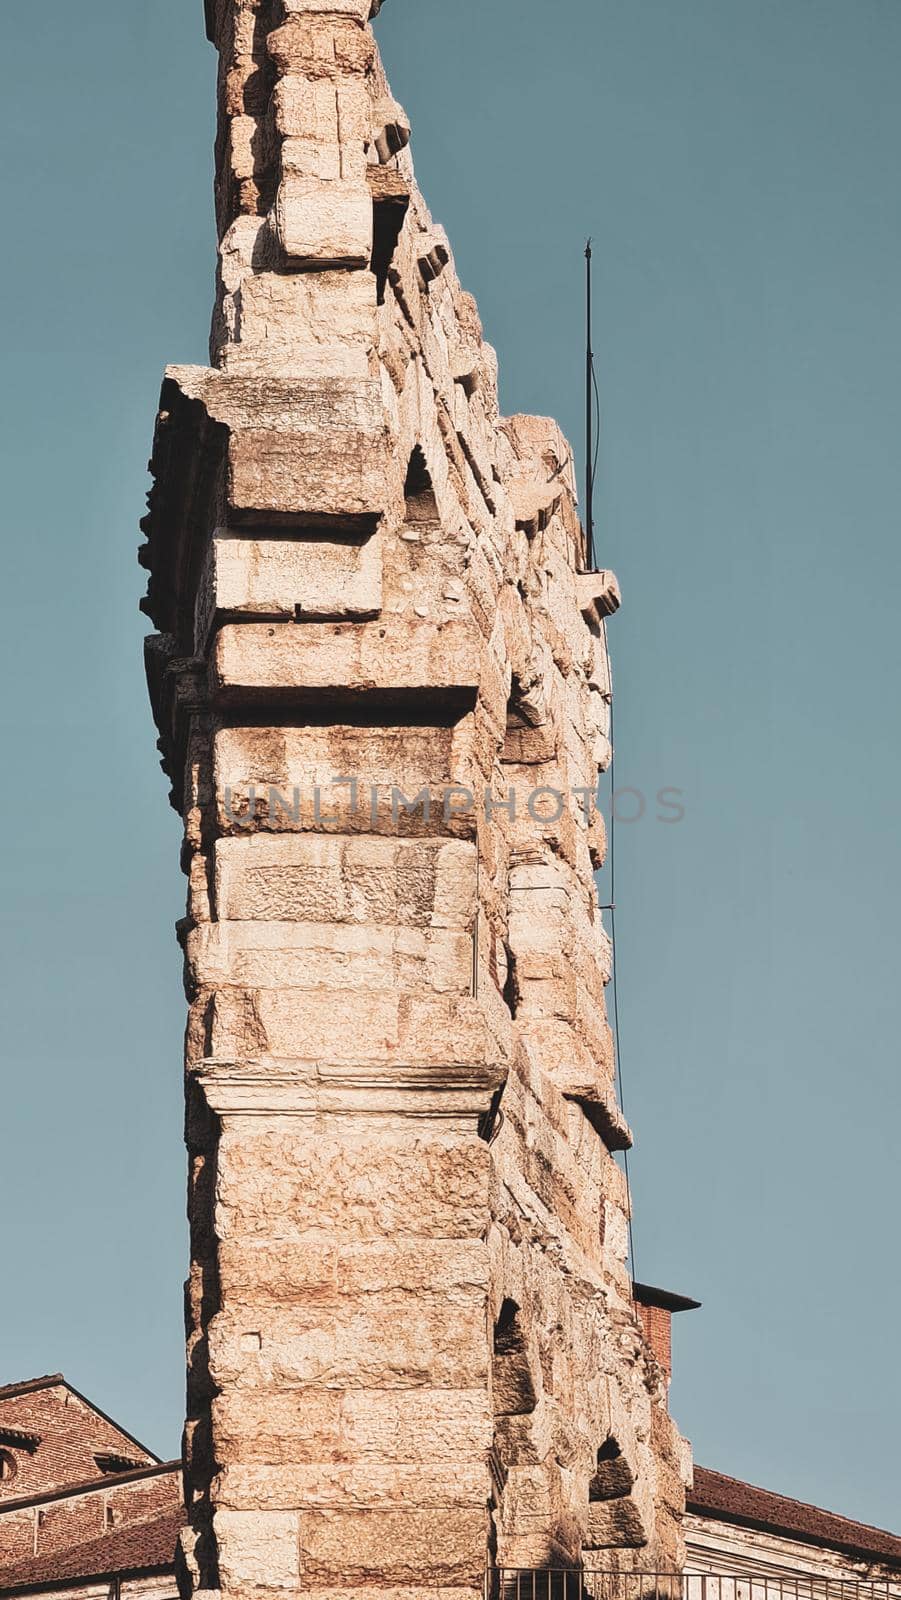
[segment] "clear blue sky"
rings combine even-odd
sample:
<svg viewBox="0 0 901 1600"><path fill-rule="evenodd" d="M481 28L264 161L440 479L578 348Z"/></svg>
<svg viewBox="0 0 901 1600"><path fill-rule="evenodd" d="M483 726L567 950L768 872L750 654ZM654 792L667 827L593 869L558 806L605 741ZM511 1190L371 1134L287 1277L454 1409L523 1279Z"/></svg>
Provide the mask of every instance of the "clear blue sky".
<svg viewBox="0 0 901 1600"><path fill-rule="evenodd" d="M640 1136L633 1160L638 1274L705 1301L678 1329L674 1408L703 1463L880 1523L900 1526L898 1415L899 828L898 641L901 382L900 7L891 0L387 0L377 26L396 93L412 115L418 174L501 356L504 408L555 413L581 446L581 244L595 235L599 366L604 408L598 545L624 586L625 608L613 626L621 784L684 789L685 822L622 828L618 891L626 1109ZM2 590L2 1162L0 1381L58 1368L164 1454L177 1451L182 1404L181 1282L186 1265L180 1066L184 1006L173 924L184 908L176 816L168 811L142 679L138 533L155 402L165 361L204 361L214 265L210 179L215 60L203 34L200 0L50 0L1 8L2 141L6 156L0 459L6 554Z"/></svg>

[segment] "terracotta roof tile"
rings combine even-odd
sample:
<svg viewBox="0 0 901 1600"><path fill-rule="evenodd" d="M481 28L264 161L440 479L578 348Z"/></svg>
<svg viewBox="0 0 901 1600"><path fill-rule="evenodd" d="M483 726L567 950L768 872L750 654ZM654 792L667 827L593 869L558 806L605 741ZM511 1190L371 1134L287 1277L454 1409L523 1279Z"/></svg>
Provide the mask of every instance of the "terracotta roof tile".
<svg viewBox="0 0 901 1600"><path fill-rule="evenodd" d="M693 1487L688 1493L687 1508L692 1513L738 1523L835 1549L860 1557L901 1567L901 1537L888 1531L853 1521L815 1506L768 1491L705 1468L696 1466Z"/></svg>
<svg viewBox="0 0 901 1600"><path fill-rule="evenodd" d="M174 1566L175 1547L185 1517L180 1507L173 1507L152 1520L112 1530L105 1536L63 1551L50 1552L0 1572L0 1594L37 1587L67 1580L86 1579L129 1572L163 1570Z"/></svg>

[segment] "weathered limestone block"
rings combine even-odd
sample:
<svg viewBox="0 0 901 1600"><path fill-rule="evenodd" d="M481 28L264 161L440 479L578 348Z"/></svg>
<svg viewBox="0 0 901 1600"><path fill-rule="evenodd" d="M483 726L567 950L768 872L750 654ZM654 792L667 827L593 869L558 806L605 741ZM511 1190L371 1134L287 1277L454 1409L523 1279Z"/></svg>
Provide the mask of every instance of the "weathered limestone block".
<svg viewBox="0 0 901 1600"><path fill-rule="evenodd" d="M391 98L384 98L375 102L372 108L372 120L374 132L373 142L380 162L386 164L409 144L411 132L410 124L403 107Z"/></svg>
<svg viewBox="0 0 901 1600"><path fill-rule="evenodd" d="M368 379L376 337L376 284L371 272L326 271L313 273L285 273L276 259L276 244L264 219L242 216L235 221L220 246L222 295L213 335L225 371L278 376L289 374L311 378Z"/></svg>
<svg viewBox="0 0 901 1600"><path fill-rule="evenodd" d="M648 1544L648 1536L637 1510L630 1499L616 1499L589 1505L585 1546L591 1549L602 1550L629 1548L640 1548Z"/></svg>
<svg viewBox="0 0 901 1600"><path fill-rule="evenodd" d="M372 1388L377 1381L383 1388L464 1388L484 1378L484 1292L474 1290L468 1305L443 1298L422 1296L402 1306L389 1295L381 1307L376 1296L367 1296L364 1304L324 1308L306 1302L287 1311L270 1307L262 1317L258 1307L228 1304L214 1319L210 1328L210 1372L217 1386L266 1384L274 1391L297 1386ZM259 1343L248 1349L247 1332L258 1333Z"/></svg>
<svg viewBox="0 0 901 1600"><path fill-rule="evenodd" d="M274 516L291 514L326 517L332 524L363 517L378 518L384 510L386 493L387 441L379 387L373 380L348 381L315 379L266 381L199 368L170 368L167 377L188 402L199 400L211 422L224 427L229 441L227 489L230 510Z"/></svg>
<svg viewBox="0 0 901 1600"><path fill-rule="evenodd" d="M362 1132L351 1145L334 1135L312 1137L300 1121L297 1132L287 1123L270 1130L265 1119L236 1119L224 1129L219 1152L217 1233L224 1239L239 1234L264 1235L276 1239L340 1236L352 1241L390 1237L482 1239L487 1225L490 1158L484 1142L444 1134L388 1128L376 1146L363 1142Z"/></svg>
<svg viewBox="0 0 901 1600"><path fill-rule="evenodd" d="M270 1389L241 1387L215 1397L213 1404L213 1427L219 1459L239 1459L249 1465L336 1464L358 1463L360 1469L384 1463L389 1470L395 1464L410 1464L417 1469L442 1462L446 1476L456 1471L458 1462L481 1461L491 1444L491 1417L482 1388L444 1390L425 1387L385 1389L293 1388L274 1394Z"/></svg>
<svg viewBox="0 0 901 1600"><path fill-rule="evenodd" d="M254 178L257 170L257 157L255 146L258 136L258 123L253 117L245 115L237 115L230 119L229 130L229 159L232 175L237 181Z"/></svg>
<svg viewBox="0 0 901 1600"><path fill-rule="evenodd" d="M473 844L448 839L403 840L286 835L278 837L251 835L217 841L215 860L215 898L219 920L310 923L354 923L423 928L470 929L477 909L477 857Z"/></svg>
<svg viewBox="0 0 901 1600"><path fill-rule="evenodd" d="M250 1587L275 1590L295 1590L299 1587L298 1516L296 1511L244 1510L217 1507L213 1515L221 1577L226 1587L240 1593Z"/></svg>
<svg viewBox="0 0 901 1600"><path fill-rule="evenodd" d="M318 1464L286 1470L283 1466L258 1466L226 1467L216 1483L220 1503L240 1509L293 1509L300 1505L313 1510L382 1510L395 1508L399 1499L420 1510L448 1510L477 1506L485 1499L485 1468L458 1465L451 1471L448 1463L368 1465L362 1464L325 1466Z"/></svg>
<svg viewBox="0 0 901 1600"><path fill-rule="evenodd" d="M428 1569L434 1584L441 1586L472 1584L476 1588L484 1568L484 1547L487 1535L487 1519L483 1493L482 1503L467 1509L424 1510L304 1512L301 1517L300 1540L302 1570L307 1582L325 1581L336 1569L345 1573L348 1585L416 1584L418 1574Z"/></svg>
<svg viewBox="0 0 901 1600"><path fill-rule="evenodd" d="M620 1169L606 1157L605 1150L583 1113L560 1093L548 1087L543 1073L531 1057L529 1044L525 1040L515 1055L505 1094L503 1137L515 1143L515 1167L526 1187L514 1186L522 1204L528 1202L538 1216L555 1217L584 1255L599 1264L607 1264L605 1211L609 1205L616 1218L627 1208L627 1197ZM510 1286L510 1293L516 1298L517 1287Z"/></svg>
<svg viewBox="0 0 901 1600"><path fill-rule="evenodd" d="M276 517L296 517L298 526L314 525L320 519L335 527L374 526L382 510L384 497L381 440L373 440L369 449L357 434L329 433L325 447L305 433L251 429L233 436L229 448L227 489L229 511L238 516L258 517L263 507Z"/></svg>
<svg viewBox="0 0 901 1600"><path fill-rule="evenodd" d="M280 151L281 171L284 179L314 180L336 185L340 183L342 176L342 153L339 143L325 143L300 137L283 139ZM304 229L309 230L316 225L316 216L312 207L305 215L301 214L297 220ZM284 220L276 211L276 232L283 249L289 254L286 243ZM354 265L352 258L339 255L333 264L339 269ZM356 264L357 269L367 266L371 245L362 252ZM277 206L288 199L288 189L283 180ZM312 186L308 183L293 186L301 192L294 197L301 204L303 190ZM361 152L360 165L362 169L360 187L365 179L365 162ZM327 235L317 242L320 248L326 241ZM298 262L304 258L304 252L298 251ZM335 188L329 191L335 196L340 192ZM306 261L313 259L313 255L307 254Z"/></svg>
<svg viewBox="0 0 901 1600"><path fill-rule="evenodd" d="M618 581L611 571L600 571L592 574L580 575L577 579L577 590L580 610L588 623L599 624L607 617L615 613L621 605L621 593Z"/></svg>
<svg viewBox="0 0 901 1600"><path fill-rule="evenodd" d="M279 80L273 93L272 106L277 130L284 140L296 139L335 149L339 155L338 177L342 175L346 144L351 150L358 143L361 155L371 135L372 115L371 98L365 81L350 77L336 84L326 79L312 80L304 75L288 73Z"/></svg>
<svg viewBox="0 0 901 1600"><path fill-rule="evenodd" d="M477 766L480 740L471 718L452 728L418 728L395 768L389 763L393 742L387 731L343 725L327 734L318 728L257 731L224 729L216 736L215 801L218 825L223 833L244 836L253 831L337 833L411 838L445 836L472 840L477 832L482 775Z"/></svg>
<svg viewBox="0 0 901 1600"><path fill-rule="evenodd" d="M373 214L371 197L365 178L349 179L315 172L307 176L293 140L283 151L284 176L280 185L276 204L275 223L278 236L286 255L299 266L363 268L368 264L372 251ZM340 157L336 148L334 166L340 169Z"/></svg>
<svg viewBox="0 0 901 1600"><path fill-rule="evenodd" d="M418 620L390 629L377 623L311 623L302 629L285 624L224 626L215 637L211 666L212 688L222 704L255 696L273 699L326 693L336 697L398 695L436 698L454 720L473 702L479 686L481 641L473 627L464 621L439 624Z"/></svg>
<svg viewBox="0 0 901 1600"><path fill-rule="evenodd" d="M529 1415L536 1409L537 1398L526 1352L517 1352L508 1356L494 1359L493 1392L495 1409L498 1416Z"/></svg>
<svg viewBox="0 0 901 1600"><path fill-rule="evenodd" d="M306 6L303 13L295 8L283 25L269 34L266 43L268 53L280 74L298 72L311 79L320 78L338 80L352 74L369 75L373 67L375 48L372 34L360 26L352 14L348 15L344 7L334 7L326 17Z"/></svg>
<svg viewBox="0 0 901 1600"><path fill-rule="evenodd" d="M421 929L349 924L240 921L201 924L186 936L186 957L192 981L196 987L233 983L244 989L302 989L314 986L329 990L432 989L437 993L469 994L472 981L472 937L469 931Z"/></svg>
<svg viewBox="0 0 901 1600"><path fill-rule="evenodd" d="M382 1389L359 1389L345 1393L341 1416L343 1448L362 1459L373 1457L391 1461L419 1462L484 1460L491 1441L491 1420L485 1387L481 1385L477 1388L457 1387L450 1391L424 1388L391 1391Z"/></svg>
<svg viewBox="0 0 901 1600"><path fill-rule="evenodd" d="M360 543L297 538L261 539L239 536L216 536L211 543L198 590L196 640L199 650L204 648L210 627L225 617L239 615L285 619L359 618L376 616L381 608L381 546L375 537Z"/></svg>
<svg viewBox="0 0 901 1600"><path fill-rule="evenodd" d="M488 1290L488 1259L484 1244L476 1241L403 1239L390 1244L380 1240L339 1246L319 1240L299 1243L240 1238L219 1243L218 1267L223 1294L229 1302L287 1304L306 1294L320 1306L338 1307L346 1301L375 1295L392 1296L401 1307L408 1296L439 1294L458 1303Z"/></svg>
<svg viewBox="0 0 901 1600"><path fill-rule="evenodd" d="M360 1082L377 1087L378 1081L392 1082L391 1069L416 1065L424 1075L430 1067L478 1068L493 1073L499 1071L506 1054L502 1028L493 1029L489 1007L470 998L448 996L420 999L416 993L282 988L257 991L218 990L207 1013L209 1042L203 1060L215 1062L305 1062L348 1066L341 1081L353 1082L352 1065L360 1067ZM309 1083L322 1082L321 1074L304 1076ZM381 1063L384 1071L374 1075L372 1069Z"/></svg>

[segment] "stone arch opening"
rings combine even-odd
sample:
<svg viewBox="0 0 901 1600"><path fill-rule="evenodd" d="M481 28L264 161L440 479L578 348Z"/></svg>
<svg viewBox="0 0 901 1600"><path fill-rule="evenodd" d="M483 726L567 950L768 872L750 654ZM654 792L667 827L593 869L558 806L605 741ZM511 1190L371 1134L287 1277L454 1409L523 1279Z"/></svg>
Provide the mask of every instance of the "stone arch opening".
<svg viewBox="0 0 901 1600"><path fill-rule="evenodd" d="M493 1361L494 1410L497 1416L520 1416L532 1414L537 1405L537 1392L533 1378L520 1306L511 1298L505 1298L494 1326Z"/></svg>
<svg viewBox="0 0 901 1600"><path fill-rule="evenodd" d="M405 508L405 522L410 523L434 522L439 520L439 512L432 479L421 447L417 444L412 451L408 465L404 488Z"/></svg>
<svg viewBox="0 0 901 1600"><path fill-rule="evenodd" d="M617 1441L611 1435L597 1451L595 1470L589 1482L589 1504L596 1504L606 1502L627 1496L631 1492L634 1482L634 1477Z"/></svg>
<svg viewBox="0 0 901 1600"><path fill-rule="evenodd" d="M588 1485L588 1516L586 1550L603 1550L644 1547L648 1541L642 1516L634 1498L635 1476L618 1440L609 1434L597 1450L594 1470Z"/></svg>

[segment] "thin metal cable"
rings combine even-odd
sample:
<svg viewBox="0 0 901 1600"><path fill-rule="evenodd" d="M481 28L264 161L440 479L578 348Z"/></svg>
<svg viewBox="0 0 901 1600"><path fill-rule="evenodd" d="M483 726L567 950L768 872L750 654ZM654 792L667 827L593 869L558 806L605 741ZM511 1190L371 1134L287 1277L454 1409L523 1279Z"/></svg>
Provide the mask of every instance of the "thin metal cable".
<svg viewBox="0 0 901 1600"><path fill-rule="evenodd" d="M586 419L586 452L590 459L586 461L586 544L589 569L594 570L596 565L593 506L601 439L601 403L593 349L592 308L592 242L590 237L585 247L586 269L586 366L587 370ZM611 979L613 1014L615 1075L620 1109L626 1118L620 1034L616 924L616 815L614 708L613 681L606 623L602 623L610 713L609 726L610 758L610 817L608 833L608 856L609 866L612 970ZM628 1151L623 1150L623 1163L627 1194L629 1254L632 1280L637 1280L632 1211L632 1201Z"/></svg>
<svg viewBox="0 0 901 1600"><path fill-rule="evenodd" d="M595 486L600 448L602 420L600 396L596 372L593 351L590 364L592 382L595 401L595 415L596 423L595 446L591 474L592 494Z"/></svg>

